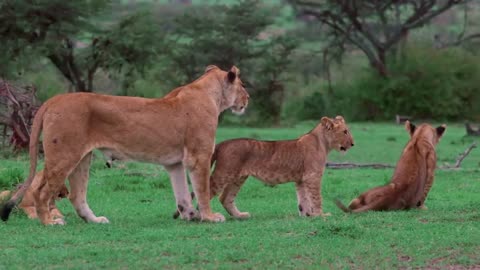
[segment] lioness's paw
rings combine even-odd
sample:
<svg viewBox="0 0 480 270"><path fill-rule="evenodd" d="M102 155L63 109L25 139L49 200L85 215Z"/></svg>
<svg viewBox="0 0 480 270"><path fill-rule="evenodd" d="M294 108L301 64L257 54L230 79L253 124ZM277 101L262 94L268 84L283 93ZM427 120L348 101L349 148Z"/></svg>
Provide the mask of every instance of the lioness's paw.
<svg viewBox="0 0 480 270"><path fill-rule="evenodd" d="M234 217L238 219L246 219L250 218L250 213L246 212L241 212L236 215Z"/></svg>
<svg viewBox="0 0 480 270"><path fill-rule="evenodd" d="M225 217L222 214L218 213L213 213L207 216L203 216L201 220L203 221L212 222L223 222L225 221Z"/></svg>
<svg viewBox="0 0 480 270"><path fill-rule="evenodd" d="M91 220L91 222L95 223L106 224L110 223L108 219L106 217L102 216L98 217L97 217Z"/></svg>

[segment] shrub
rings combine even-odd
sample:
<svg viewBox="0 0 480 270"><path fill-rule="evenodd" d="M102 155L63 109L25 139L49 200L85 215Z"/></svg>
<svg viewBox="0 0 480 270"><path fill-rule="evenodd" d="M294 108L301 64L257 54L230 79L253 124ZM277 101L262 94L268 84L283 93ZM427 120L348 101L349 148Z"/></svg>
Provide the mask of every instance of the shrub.
<svg viewBox="0 0 480 270"><path fill-rule="evenodd" d="M407 115L417 118L444 120L456 120L473 119L479 117L480 97L480 58L460 48L451 48L439 50L422 47L412 47L407 49L403 59L390 64L390 76L387 78L379 77L374 70L366 70L360 73L349 83L340 82L335 85L331 95L319 92L307 97L304 102L305 108L304 115L309 116L314 113L308 111L314 106L310 103L324 102L323 110L331 114L335 111L344 110L343 114L351 117L355 120L377 120L392 119L396 114Z"/></svg>

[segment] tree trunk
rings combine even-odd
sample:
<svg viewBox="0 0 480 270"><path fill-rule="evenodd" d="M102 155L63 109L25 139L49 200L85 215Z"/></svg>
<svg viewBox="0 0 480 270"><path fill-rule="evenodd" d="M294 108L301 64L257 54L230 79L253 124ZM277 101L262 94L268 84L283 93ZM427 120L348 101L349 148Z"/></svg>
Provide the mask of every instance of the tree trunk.
<svg viewBox="0 0 480 270"><path fill-rule="evenodd" d="M380 48L377 48L377 52L378 58L374 59L371 60L371 64L373 68L375 68L378 73L380 76L385 78L388 77L388 72L386 64L386 57L385 50Z"/></svg>

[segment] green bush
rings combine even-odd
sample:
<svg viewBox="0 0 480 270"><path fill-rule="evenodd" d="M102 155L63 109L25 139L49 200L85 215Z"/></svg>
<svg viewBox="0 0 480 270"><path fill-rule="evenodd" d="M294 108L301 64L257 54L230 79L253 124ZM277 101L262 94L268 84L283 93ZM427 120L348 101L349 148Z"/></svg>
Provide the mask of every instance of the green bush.
<svg viewBox="0 0 480 270"><path fill-rule="evenodd" d="M452 120L474 119L479 117L480 105L480 58L460 48L453 48L438 50L422 47L410 47L405 53L403 59L390 64L390 76L386 78L380 77L373 71L369 69L359 73L351 82L341 82L335 85L333 95L319 92L305 98L304 103L303 119L318 114L315 104L320 103L324 104L321 109L324 114L340 113L348 116L355 120L376 120L393 119L396 114L405 115L423 119Z"/></svg>

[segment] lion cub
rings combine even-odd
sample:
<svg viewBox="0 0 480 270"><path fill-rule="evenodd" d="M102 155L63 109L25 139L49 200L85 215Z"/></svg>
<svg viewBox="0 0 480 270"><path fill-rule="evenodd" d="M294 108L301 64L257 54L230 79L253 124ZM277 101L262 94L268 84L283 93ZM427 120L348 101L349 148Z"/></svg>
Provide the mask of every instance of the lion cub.
<svg viewBox="0 0 480 270"><path fill-rule="evenodd" d="M404 149L393 175L391 182L387 185L374 188L362 194L357 198L352 201L348 207L344 206L338 199L336 202L337 206L346 212L362 212L372 210L380 211L395 210L400 210L414 208L419 208L426 209L424 202L433 183L434 179L434 172L436 165L436 156L435 147L446 130L446 125L442 125L436 128L434 128L427 124L423 124L417 127L406 120L405 127L411 138Z"/></svg>
<svg viewBox="0 0 480 270"><path fill-rule="evenodd" d="M299 214L303 216L316 216L325 215L322 210L321 181L326 162L327 154L333 149L343 152L354 146L353 138L342 116L338 116L334 119L323 117L318 125L308 133L295 140L275 141L260 141L252 139L236 139L225 141L217 145L211 162L216 162L215 168L210 180L210 194L212 198L221 192L220 200L227 212L235 218L249 218L249 213L239 211L235 205L234 199L249 175L253 176L268 184L275 185L290 182L295 182L297 194Z"/></svg>

